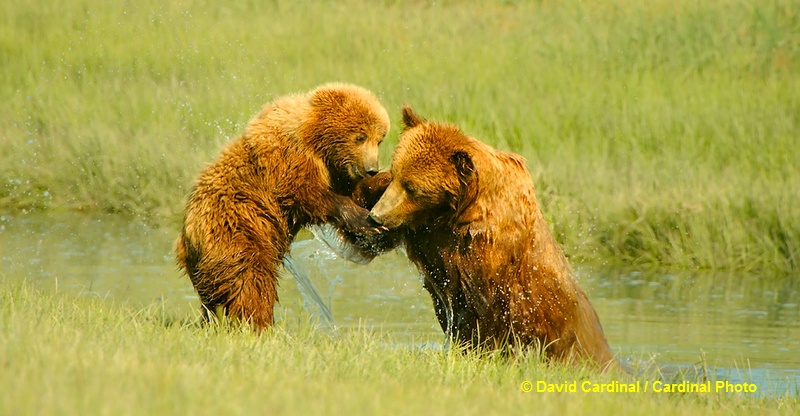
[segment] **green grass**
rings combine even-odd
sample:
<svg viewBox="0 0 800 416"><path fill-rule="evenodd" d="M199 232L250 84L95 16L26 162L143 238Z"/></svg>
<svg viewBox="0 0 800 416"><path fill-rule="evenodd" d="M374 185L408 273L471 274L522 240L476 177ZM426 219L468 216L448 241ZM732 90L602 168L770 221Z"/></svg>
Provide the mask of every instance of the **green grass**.
<svg viewBox="0 0 800 416"><path fill-rule="evenodd" d="M406 102L431 119L456 122L472 135L502 149L520 153L528 159L543 209L570 257L587 262L619 262L676 267L796 272L800 267L800 168L800 82L800 3L792 0L640 1L636 0L531 2L423 1L261 2L252 1L112 2L30 0L0 5L0 140L0 207L14 209L75 209L120 212L177 228L185 196L196 174L267 100L333 80L355 82L375 91L393 116L393 128L381 155L386 167L399 130L399 107Z"/></svg>
<svg viewBox="0 0 800 416"><path fill-rule="evenodd" d="M377 334L364 331L345 331L334 334L314 330L308 323L286 322L261 336L227 326L202 326L165 315L157 306L142 311L113 305L98 299L46 295L21 282L0 282L0 414L117 414L387 414L513 414L518 413L559 414L585 413L591 408L591 414L790 414L798 403L796 399L759 398L753 395L637 393L600 394L578 393L551 394L520 391L523 381L557 383L590 380L595 382L632 381L621 375L598 374L588 370L546 365L534 357L510 359L389 345Z"/></svg>

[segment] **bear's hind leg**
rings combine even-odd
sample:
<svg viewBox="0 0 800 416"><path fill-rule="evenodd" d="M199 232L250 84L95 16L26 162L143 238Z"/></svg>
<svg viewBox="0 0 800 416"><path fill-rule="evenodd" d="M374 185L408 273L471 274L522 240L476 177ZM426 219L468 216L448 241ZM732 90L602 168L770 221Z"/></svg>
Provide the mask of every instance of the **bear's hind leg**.
<svg viewBox="0 0 800 416"><path fill-rule="evenodd" d="M277 301L278 271L275 265L264 265L256 256L247 256L236 260L216 262L210 267L200 267L197 274L191 277L203 305L203 313L206 318L225 315L231 319L250 323L257 331L273 325L273 309Z"/></svg>
<svg viewBox="0 0 800 416"><path fill-rule="evenodd" d="M239 291L228 301L226 308L229 316L248 322L257 332L273 325L274 321L274 307L278 301L277 297L278 281L277 270L273 273L264 273L263 268L251 267L244 271L240 278L240 284Z"/></svg>

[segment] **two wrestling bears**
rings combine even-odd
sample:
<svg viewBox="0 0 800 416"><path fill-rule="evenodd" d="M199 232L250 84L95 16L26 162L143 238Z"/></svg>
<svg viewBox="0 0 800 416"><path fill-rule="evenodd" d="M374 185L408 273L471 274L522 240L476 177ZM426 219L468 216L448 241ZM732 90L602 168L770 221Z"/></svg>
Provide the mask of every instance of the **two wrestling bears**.
<svg viewBox="0 0 800 416"><path fill-rule="evenodd" d="M454 125L429 122L405 106L402 113L404 128L393 155L391 171L378 173L378 147L390 128L387 113L372 92L347 84L326 84L308 93L284 97L266 105L239 137L228 144L215 162L205 168L195 184L187 203L182 234L175 245L179 263L189 276L207 313L223 313L261 328L272 325L279 268L295 235L303 227L328 223L362 256L368 259L403 244L410 260L420 269L442 328L456 342L470 347L546 346L546 356L561 361L585 358L604 368L614 361L595 310L576 281L570 265L552 235L539 208L532 180L522 157L494 149L464 134Z"/></svg>

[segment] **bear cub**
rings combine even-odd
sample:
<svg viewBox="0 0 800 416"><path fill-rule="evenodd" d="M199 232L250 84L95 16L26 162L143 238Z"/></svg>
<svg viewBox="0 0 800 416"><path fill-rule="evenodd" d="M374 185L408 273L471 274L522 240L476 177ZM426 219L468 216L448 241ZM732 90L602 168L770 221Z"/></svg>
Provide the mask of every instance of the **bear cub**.
<svg viewBox="0 0 800 416"><path fill-rule="evenodd" d="M202 302L204 313L225 314L234 319L248 322L258 330L273 324L273 310L276 303L279 269L294 237L302 227L330 223L355 244L363 244L358 250L373 254L376 231L368 221L368 211L349 198L359 181L376 173L378 169L378 147L389 129L389 116L372 92L360 87L339 82L320 86L311 92L279 98L268 104L251 120L242 134L224 147L216 160L202 170L192 189L185 208L183 228L175 246L178 264L188 275Z"/></svg>

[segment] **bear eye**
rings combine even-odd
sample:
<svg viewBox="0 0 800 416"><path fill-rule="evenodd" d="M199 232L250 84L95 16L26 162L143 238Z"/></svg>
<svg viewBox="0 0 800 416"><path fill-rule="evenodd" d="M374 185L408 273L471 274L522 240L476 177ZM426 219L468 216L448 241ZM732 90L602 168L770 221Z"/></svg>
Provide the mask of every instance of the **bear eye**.
<svg viewBox="0 0 800 416"><path fill-rule="evenodd" d="M366 141L367 137L365 134L360 134L356 136L356 142L358 143L362 143Z"/></svg>
<svg viewBox="0 0 800 416"><path fill-rule="evenodd" d="M403 182L402 187L408 196L414 196L416 193L416 189L408 182Z"/></svg>

